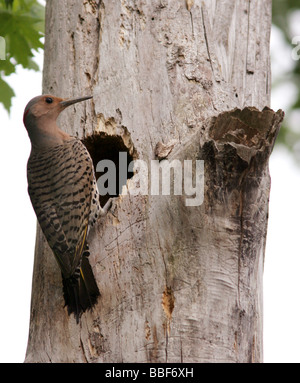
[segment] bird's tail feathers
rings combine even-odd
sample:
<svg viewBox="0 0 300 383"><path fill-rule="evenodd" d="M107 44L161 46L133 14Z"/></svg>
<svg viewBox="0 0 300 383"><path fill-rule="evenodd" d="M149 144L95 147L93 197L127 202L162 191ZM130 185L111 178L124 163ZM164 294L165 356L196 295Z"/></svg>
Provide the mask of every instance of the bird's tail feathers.
<svg viewBox="0 0 300 383"><path fill-rule="evenodd" d="M84 251L82 257L81 266L79 272L68 278L62 276L63 282L63 291L64 295L65 303L68 309L68 314L74 313L77 323L79 323L79 319L82 313L86 311L87 309L91 309L96 303L100 293L98 288L94 277L93 272L88 259L89 253L88 249Z"/></svg>

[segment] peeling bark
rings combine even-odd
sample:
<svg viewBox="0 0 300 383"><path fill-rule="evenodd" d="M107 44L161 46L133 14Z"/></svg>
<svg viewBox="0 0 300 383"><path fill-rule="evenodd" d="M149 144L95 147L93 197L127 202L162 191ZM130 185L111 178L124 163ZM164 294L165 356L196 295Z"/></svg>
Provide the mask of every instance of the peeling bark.
<svg viewBox="0 0 300 383"><path fill-rule="evenodd" d="M282 111L275 112L268 108L270 96L269 39L271 20L271 1L233 1L107 0L47 2L44 78L44 91L65 97L93 94L93 103L76 105L61 116L60 125L64 130L85 140L108 136L119 137L133 158L145 160L150 169L151 160L204 160L205 180L203 205L186 207L186 196L122 195L115 199L111 210L90 234L90 260L102 295L94 311L83 314L79 326L64 308L60 272L40 230L37 232L29 339L26 362L261 362L263 358L262 335L262 280L270 185L268 162L283 115Z"/></svg>

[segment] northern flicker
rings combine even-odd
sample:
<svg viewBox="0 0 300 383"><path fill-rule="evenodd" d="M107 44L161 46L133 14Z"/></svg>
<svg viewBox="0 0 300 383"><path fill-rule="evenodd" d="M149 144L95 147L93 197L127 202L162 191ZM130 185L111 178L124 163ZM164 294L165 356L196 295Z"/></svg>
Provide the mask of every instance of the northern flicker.
<svg viewBox="0 0 300 383"><path fill-rule="evenodd" d="M99 215L105 214L111 203L107 203L103 209L101 209L92 160L86 148L80 140L67 134L58 128L56 120L59 115L66 107L91 98L86 97L71 99L64 99L48 95L42 95L32 99L25 108L23 120L31 142L31 151L27 166L28 192L40 226L51 248L61 270L63 283L63 293L69 315L73 312L78 324L81 313L93 307L100 295L88 258L87 235L91 226L95 223Z"/></svg>

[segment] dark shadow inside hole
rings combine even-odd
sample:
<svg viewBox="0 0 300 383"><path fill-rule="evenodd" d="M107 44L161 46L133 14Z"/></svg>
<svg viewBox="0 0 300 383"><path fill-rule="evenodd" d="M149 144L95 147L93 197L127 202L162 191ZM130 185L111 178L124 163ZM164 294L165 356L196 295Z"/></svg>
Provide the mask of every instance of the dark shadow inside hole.
<svg viewBox="0 0 300 383"><path fill-rule="evenodd" d="M96 180L107 172L106 168L103 172L96 172L97 165L99 161L106 160L111 160L115 164L116 170L116 194L112 195L100 195L100 203L102 207L104 206L107 201L110 197L116 197L121 194L123 185L126 184L127 179L131 178L133 176L133 172L127 172L127 178L123 177L125 181L120 185L119 168L120 170L119 157L120 152L126 153L127 157L127 169L130 162L134 159L132 155L129 154L129 149L125 145L121 137L122 136L113 136L102 132L87 137L84 139L82 141L87 148L90 154L93 161L94 168L96 175Z"/></svg>

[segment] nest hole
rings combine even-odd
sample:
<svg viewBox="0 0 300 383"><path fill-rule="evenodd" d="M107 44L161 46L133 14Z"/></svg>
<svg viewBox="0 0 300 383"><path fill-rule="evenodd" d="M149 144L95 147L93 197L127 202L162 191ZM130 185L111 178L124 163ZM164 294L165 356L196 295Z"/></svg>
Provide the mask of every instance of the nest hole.
<svg viewBox="0 0 300 383"><path fill-rule="evenodd" d="M81 141L83 142L89 152L92 159L100 197L100 203L103 207L110 197L116 197L122 193L122 189L128 179L133 177L133 172L128 171L128 166L131 161L133 161L135 156L130 154L130 150L125 144L121 136L115 135L109 135L105 132L101 132L87 137ZM109 191L105 190L110 185L114 185L114 191L112 191L111 187ZM108 167L105 166L106 162L100 162L108 160ZM110 171L113 167L113 163L116 170ZM98 171L96 170L103 167L103 171ZM104 189L98 186L99 184L104 186ZM102 180L108 178L104 183ZM135 152L132 149L131 152Z"/></svg>

